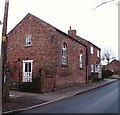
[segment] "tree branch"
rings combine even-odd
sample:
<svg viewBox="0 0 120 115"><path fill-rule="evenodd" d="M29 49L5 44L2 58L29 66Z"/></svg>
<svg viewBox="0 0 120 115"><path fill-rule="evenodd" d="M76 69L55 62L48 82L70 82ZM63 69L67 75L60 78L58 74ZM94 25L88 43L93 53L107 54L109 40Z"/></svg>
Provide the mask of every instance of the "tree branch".
<svg viewBox="0 0 120 115"><path fill-rule="evenodd" d="M103 2L97 6L93 9L91 10L94 10L99 7L109 2L112 2L116 0L109 0L111 1L107 1Z"/></svg>

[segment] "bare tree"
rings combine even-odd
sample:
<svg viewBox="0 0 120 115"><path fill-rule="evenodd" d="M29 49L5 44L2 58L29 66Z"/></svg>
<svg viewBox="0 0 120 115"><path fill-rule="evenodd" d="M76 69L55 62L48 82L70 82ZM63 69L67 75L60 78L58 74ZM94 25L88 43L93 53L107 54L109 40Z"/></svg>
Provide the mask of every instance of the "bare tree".
<svg viewBox="0 0 120 115"><path fill-rule="evenodd" d="M99 7L105 4L110 3L114 3L118 4L118 3L120 0L103 0L101 3L96 6L93 10L94 10Z"/></svg>
<svg viewBox="0 0 120 115"><path fill-rule="evenodd" d="M107 61L107 64L111 63L110 62L110 60L117 58L113 56L111 49L104 49L103 55L102 58L103 61Z"/></svg>

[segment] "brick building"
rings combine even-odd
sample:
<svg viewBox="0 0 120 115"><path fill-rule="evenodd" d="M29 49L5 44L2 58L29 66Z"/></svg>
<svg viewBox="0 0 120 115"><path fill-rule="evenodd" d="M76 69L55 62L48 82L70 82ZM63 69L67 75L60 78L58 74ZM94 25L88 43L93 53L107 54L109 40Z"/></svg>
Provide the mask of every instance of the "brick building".
<svg viewBox="0 0 120 115"><path fill-rule="evenodd" d="M88 63L88 66L87 71L88 69L87 73L88 72L89 79L94 79L95 77L95 79L99 77L102 77L98 75L101 74L100 71L101 73L100 69L101 69L100 65L101 67L100 61L101 63L101 49L92 43L86 40L79 36L77 36L76 32L77 34L76 30L71 30L71 27L69 31L68 29L68 35L69 35L78 41L86 45L87 47L87 51L88 61L87 59Z"/></svg>
<svg viewBox="0 0 120 115"><path fill-rule="evenodd" d="M108 64L105 66L106 71L107 70L110 70L117 74L120 74L120 61L115 59L113 60Z"/></svg>
<svg viewBox="0 0 120 115"><path fill-rule="evenodd" d="M38 88L39 92L47 92L71 86L77 85L79 84L88 82L88 75L89 71L88 66L89 61L88 46L79 40L65 33L49 24L45 22L33 15L29 13L8 33L7 50L7 63L9 64L11 72L10 71L10 76L11 76L14 83L20 83L33 82L35 78L36 79L39 87ZM100 63L94 60L92 60L96 63Z"/></svg>

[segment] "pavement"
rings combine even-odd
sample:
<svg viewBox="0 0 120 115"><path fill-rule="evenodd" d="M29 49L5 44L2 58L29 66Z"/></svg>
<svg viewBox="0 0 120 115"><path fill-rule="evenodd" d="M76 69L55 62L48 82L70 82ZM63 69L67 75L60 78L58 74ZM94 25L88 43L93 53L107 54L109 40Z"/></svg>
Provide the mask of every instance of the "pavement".
<svg viewBox="0 0 120 115"><path fill-rule="evenodd" d="M10 93L10 102L9 102L4 105L3 106L3 114L17 113L18 112L26 110L31 109L42 106L48 104L58 101L62 99L63 99L83 93L100 87L108 84L113 82L117 80L118 79L108 79L108 78L101 81L97 82L86 83L88 84L82 84L77 86L64 89L52 92L42 94L28 93L23 92L19 92L15 90L11 90Z"/></svg>

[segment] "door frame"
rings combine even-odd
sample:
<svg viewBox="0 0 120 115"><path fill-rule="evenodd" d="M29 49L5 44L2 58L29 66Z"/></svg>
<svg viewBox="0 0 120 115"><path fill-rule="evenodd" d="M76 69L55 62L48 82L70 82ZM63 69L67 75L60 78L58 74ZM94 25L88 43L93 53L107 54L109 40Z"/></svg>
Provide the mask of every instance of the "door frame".
<svg viewBox="0 0 120 115"><path fill-rule="evenodd" d="M23 60L23 71L22 82L32 82L32 77L33 65L33 60ZM31 63L31 72L25 72L25 64L27 63ZM27 74L28 76L26 76ZM29 80L28 78L29 77Z"/></svg>

